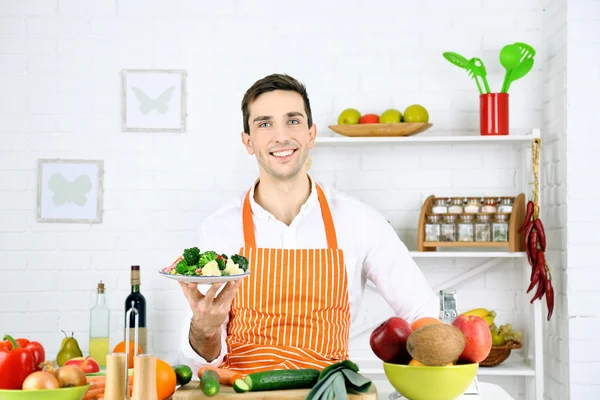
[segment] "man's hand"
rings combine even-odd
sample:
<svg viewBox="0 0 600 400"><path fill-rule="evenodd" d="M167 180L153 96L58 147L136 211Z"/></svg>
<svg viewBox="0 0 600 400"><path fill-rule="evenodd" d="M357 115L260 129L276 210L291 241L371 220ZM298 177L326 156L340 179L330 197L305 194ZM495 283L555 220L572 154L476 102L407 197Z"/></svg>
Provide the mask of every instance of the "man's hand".
<svg viewBox="0 0 600 400"><path fill-rule="evenodd" d="M220 354L221 336L221 327L225 322L233 300L239 287L239 281L232 281L227 283L221 292L217 294L222 285L221 283L214 283L204 296L199 290L196 283L191 283L179 282L183 292L189 304L193 314L189 336L190 344L194 350L208 362L212 361Z"/></svg>

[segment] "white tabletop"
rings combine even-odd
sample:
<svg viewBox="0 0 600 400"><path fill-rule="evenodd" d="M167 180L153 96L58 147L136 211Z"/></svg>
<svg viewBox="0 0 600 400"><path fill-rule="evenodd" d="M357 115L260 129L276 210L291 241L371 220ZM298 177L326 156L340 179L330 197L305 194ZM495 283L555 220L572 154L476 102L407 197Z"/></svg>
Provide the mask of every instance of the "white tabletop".
<svg viewBox="0 0 600 400"><path fill-rule="evenodd" d="M456 400L515 400L508 393L499 386L491 383L479 382L479 394L465 394ZM378 384L377 388L378 390L378 400L389 400L392 393L394 392L392 387L391 391L385 387L380 388ZM400 397L396 400L406 400L406 397Z"/></svg>

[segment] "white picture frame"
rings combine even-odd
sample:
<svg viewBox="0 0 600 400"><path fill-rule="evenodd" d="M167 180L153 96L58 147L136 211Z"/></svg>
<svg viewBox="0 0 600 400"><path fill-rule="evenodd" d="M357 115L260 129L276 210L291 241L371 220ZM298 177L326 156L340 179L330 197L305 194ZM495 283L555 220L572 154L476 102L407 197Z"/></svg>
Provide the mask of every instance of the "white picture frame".
<svg viewBox="0 0 600 400"><path fill-rule="evenodd" d="M186 131L186 84L187 74L186 70L166 69L125 69L121 71L122 113L122 132L164 132L181 133Z"/></svg>
<svg viewBox="0 0 600 400"><path fill-rule="evenodd" d="M37 212L37 222L74 223L83 223L96 224L102 222L103 193L103 160L54 159L38 159Z"/></svg>

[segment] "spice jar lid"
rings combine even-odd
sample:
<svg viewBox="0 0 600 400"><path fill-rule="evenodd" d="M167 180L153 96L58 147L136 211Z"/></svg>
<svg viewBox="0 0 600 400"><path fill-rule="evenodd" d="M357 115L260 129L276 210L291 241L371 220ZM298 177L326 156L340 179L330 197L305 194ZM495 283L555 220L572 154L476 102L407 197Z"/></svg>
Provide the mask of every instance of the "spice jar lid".
<svg viewBox="0 0 600 400"><path fill-rule="evenodd" d="M442 214L443 219L447 221L452 222L456 220L456 218L457 214Z"/></svg>
<svg viewBox="0 0 600 400"><path fill-rule="evenodd" d="M495 219L501 221L508 221L509 217L510 217L511 213L495 213Z"/></svg>
<svg viewBox="0 0 600 400"><path fill-rule="evenodd" d="M514 202L515 198L516 197L500 197L500 202L503 204L512 204Z"/></svg>
<svg viewBox="0 0 600 400"><path fill-rule="evenodd" d="M479 202L481 201L481 197L467 197L467 201L471 202L475 201Z"/></svg>
<svg viewBox="0 0 600 400"><path fill-rule="evenodd" d="M463 221L469 222L473 220L474 213L461 213L460 215L459 213L460 220Z"/></svg>
<svg viewBox="0 0 600 400"><path fill-rule="evenodd" d="M495 203L497 202L499 198L497 197L485 197L483 198L484 202L491 202Z"/></svg>
<svg viewBox="0 0 600 400"><path fill-rule="evenodd" d="M426 218L428 222L437 222L439 220L440 216L440 214L426 214Z"/></svg>
<svg viewBox="0 0 600 400"><path fill-rule="evenodd" d="M464 198L462 197L451 197L450 200L452 204L458 204L462 205L464 201Z"/></svg>
<svg viewBox="0 0 600 400"><path fill-rule="evenodd" d="M447 203L448 199L446 198L435 198L434 197L433 202L437 204L442 203Z"/></svg>

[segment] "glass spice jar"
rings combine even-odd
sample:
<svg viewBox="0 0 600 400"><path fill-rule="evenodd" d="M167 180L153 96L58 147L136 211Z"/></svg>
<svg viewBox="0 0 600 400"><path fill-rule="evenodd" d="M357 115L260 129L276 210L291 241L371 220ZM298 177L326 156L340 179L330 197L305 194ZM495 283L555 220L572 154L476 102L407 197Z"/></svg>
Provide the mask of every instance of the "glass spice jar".
<svg viewBox="0 0 600 400"><path fill-rule="evenodd" d="M426 218L425 231L425 242L436 242L440 241L440 216L436 214L427 214Z"/></svg>
<svg viewBox="0 0 600 400"><path fill-rule="evenodd" d="M472 242L474 239L474 229L473 220L474 214L464 213L460 214L458 224L457 222L458 234L458 242Z"/></svg>
<svg viewBox="0 0 600 400"><path fill-rule="evenodd" d="M451 198L450 200L450 204L448 208L448 213L456 214L460 214L464 212L464 206L463 208L464 199L462 198Z"/></svg>
<svg viewBox="0 0 600 400"><path fill-rule="evenodd" d="M456 214L446 214L442 216L442 220L440 225L441 229L440 236L440 241L449 242L456 242Z"/></svg>
<svg viewBox="0 0 600 400"><path fill-rule="evenodd" d="M500 202L499 202L497 211L501 213L511 213L513 208L514 198L512 197L502 197L504 198L500 198Z"/></svg>
<svg viewBox="0 0 600 400"><path fill-rule="evenodd" d="M487 197L485 198L484 199L483 206L481 210L482 212L487 213L496 213L497 211L497 198Z"/></svg>
<svg viewBox="0 0 600 400"><path fill-rule="evenodd" d="M490 223L492 214L482 213L478 213L477 218L474 225L475 229L475 242L491 242L491 227Z"/></svg>
<svg viewBox="0 0 600 400"><path fill-rule="evenodd" d="M480 202L480 198L473 197L469 197L464 207L464 212L467 213L477 213L481 211Z"/></svg>
<svg viewBox="0 0 600 400"><path fill-rule="evenodd" d="M433 204L432 211L435 214L444 214L448 212L448 206L447 199L443 198L437 198L433 200Z"/></svg>
<svg viewBox="0 0 600 400"><path fill-rule="evenodd" d="M509 217L509 213L497 213L492 223L492 242L508 242L508 230L509 222L508 224Z"/></svg>

